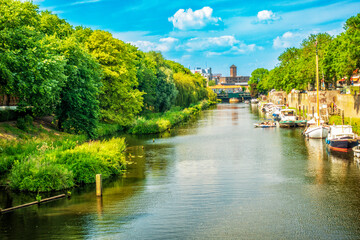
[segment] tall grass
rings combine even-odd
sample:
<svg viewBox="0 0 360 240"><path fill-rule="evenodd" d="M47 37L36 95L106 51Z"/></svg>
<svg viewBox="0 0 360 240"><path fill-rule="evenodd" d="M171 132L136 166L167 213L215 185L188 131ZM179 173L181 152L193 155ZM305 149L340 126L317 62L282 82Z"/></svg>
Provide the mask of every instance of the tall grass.
<svg viewBox="0 0 360 240"><path fill-rule="evenodd" d="M359 135L360 135L360 118L353 118L345 117L344 120L344 124L347 125L351 125L353 128L353 132ZM330 117L329 122L330 125L334 124L337 125L342 125L342 120L341 116L335 115L334 115Z"/></svg>
<svg viewBox="0 0 360 240"><path fill-rule="evenodd" d="M65 189L78 185L95 182L95 174L102 174L103 179L115 174L120 174L126 167L125 155L124 153L126 146L124 138L114 138L107 141L93 141L82 144L66 150L62 148L57 148L51 151L45 148L39 151L40 154L23 159L22 161L16 160L10 172L10 187L15 190L38 192L53 191Z"/></svg>

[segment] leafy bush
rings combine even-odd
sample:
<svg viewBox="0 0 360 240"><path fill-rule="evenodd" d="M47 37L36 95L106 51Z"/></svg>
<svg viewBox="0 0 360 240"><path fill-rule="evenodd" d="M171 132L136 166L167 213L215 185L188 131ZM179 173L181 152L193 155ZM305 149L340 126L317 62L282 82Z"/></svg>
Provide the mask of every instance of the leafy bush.
<svg viewBox="0 0 360 240"><path fill-rule="evenodd" d="M215 103L205 100L200 103L196 105L192 104L190 108L186 108L181 111L179 107L173 108L161 115L160 113L148 115L145 119L144 117L139 117L135 123L129 131L130 133L135 134L149 134L160 133L165 131L178 124L183 121L187 120L193 116L196 116L200 111L205 109L209 107L210 105Z"/></svg>
<svg viewBox="0 0 360 240"><path fill-rule="evenodd" d="M29 127L33 126L33 118L29 115L27 115L23 118L21 117L17 119L17 121L16 126L20 129L25 131L29 129Z"/></svg>
<svg viewBox="0 0 360 240"><path fill-rule="evenodd" d="M104 179L114 174L120 174L126 168L126 164L124 152L126 147L124 138L114 138L108 141L92 141L67 150L57 149L54 151L48 151L48 148L41 145L42 150L45 154L40 154L22 161L16 160L10 172L10 187L16 190L37 192L52 191L70 188L76 184L82 184L95 182L95 174L102 174Z"/></svg>
<svg viewBox="0 0 360 240"><path fill-rule="evenodd" d="M28 191L37 192L41 192L57 190L66 189L74 186L73 176L72 172L67 169L64 165L59 164L55 164L50 161L38 161L34 158L29 158L28 160L22 161L16 161L12 169L10 177L10 187L16 190Z"/></svg>

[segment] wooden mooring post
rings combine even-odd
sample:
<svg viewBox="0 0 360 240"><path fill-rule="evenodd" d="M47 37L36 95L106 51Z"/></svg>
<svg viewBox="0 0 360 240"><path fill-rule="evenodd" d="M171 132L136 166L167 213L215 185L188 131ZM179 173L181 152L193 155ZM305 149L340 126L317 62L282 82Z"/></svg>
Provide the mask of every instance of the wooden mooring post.
<svg viewBox="0 0 360 240"><path fill-rule="evenodd" d="M303 104L303 119L306 120L305 107Z"/></svg>
<svg viewBox="0 0 360 240"><path fill-rule="evenodd" d="M5 213L18 209L22 208L27 207L38 204L43 203L54 200L62 198L66 196L65 194L61 194L53 197L48 198L38 201L36 201L21 205L9 208L4 209L0 209L0 214Z"/></svg>
<svg viewBox="0 0 360 240"><path fill-rule="evenodd" d="M96 196L101 197L102 195L102 178L101 174L97 174L96 177Z"/></svg>

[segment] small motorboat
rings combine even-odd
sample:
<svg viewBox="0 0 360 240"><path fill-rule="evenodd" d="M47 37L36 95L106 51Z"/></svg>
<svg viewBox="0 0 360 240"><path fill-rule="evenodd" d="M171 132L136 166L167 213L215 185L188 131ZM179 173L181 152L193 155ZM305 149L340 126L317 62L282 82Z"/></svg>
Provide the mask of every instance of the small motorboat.
<svg viewBox="0 0 360 240"><path fill-rule="evenodd" d="M259 102L258 99L251 99L251 104L257 104Z"/></svg>
<svg viewBox="0 0 360 240"><path fill-rule="evenodd" d="M295 110L293 109L282 109L280 112L280 118L281 120L279 122L280 127L296 127L296 117Z"/></svg>
<svg viewBox="0 0 360 240"><path fill-rule="evenodd" d="M269 128L276 127L276 123L274 122L268 121L270 122L263 122L255 124L254 125L255 128Z"/></svg>
<svg viewBox="0 0 360 240"><path fill-rule="evenodd" d="M307 120L297 120L295 121L296 125L296 126L301 127L305 127L307 123Z"/></svg>
<svg viewBox="0 0 360 240"><path fill-rule="evenodd" d="M238 103L239 101L239 99L237 98L230 98L229 103Z"/></svg>
<svg viewBox="0 0 360 240"><path fill-rule="evenodd" d="M360 146L359 145L354 147L353 146L354 157L359 159L360 157Z"/></svg>

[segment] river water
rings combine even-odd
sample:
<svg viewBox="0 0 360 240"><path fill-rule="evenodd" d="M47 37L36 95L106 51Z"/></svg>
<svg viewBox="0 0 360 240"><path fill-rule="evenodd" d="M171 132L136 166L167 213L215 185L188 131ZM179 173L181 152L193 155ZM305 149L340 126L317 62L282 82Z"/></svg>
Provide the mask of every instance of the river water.
<svg viewBox="0 0 360 240"><path fill-rule="evenodd" d="M137 138L128 137L128 147L129 158L133 162L123 177L104 181L104 194L102 199L95 197L95 185L90 185L72 191L72 199L62 199L39 206L35 206L0 215L0 239L202 239L360 239L360 170L351 156L329 154L324 142L320 140L305 140L301 134L302 129L258 129L253 127L254 123L259 121L259 115L248 105L242 103L233 105L227 104L220 104L214 109L204 111L199 119L162 136ZM2 208L35 200L33 196L1 191L0 202Z"/></svg>

